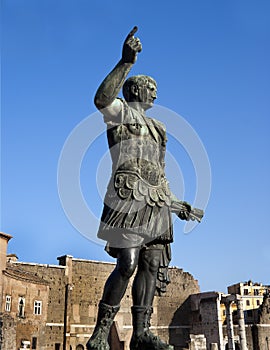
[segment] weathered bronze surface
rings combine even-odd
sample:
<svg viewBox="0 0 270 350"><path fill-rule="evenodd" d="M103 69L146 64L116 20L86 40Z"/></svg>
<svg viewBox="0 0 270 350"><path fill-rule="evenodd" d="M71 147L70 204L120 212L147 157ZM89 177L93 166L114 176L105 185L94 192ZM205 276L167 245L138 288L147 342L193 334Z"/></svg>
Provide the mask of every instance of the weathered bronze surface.
<svg viewBox="0 0 270 350"><path fill-rule="evenodd" d="M165 157L167 137L165 127L161 122L146 116L145 111L152 107L157 95L157 83L152 77L142 75L131 77L125 80L142 48L140 40L134 36L138 27L134 27L125 40L122 51L122 57L115 67L102 82L95 96L95 105L102 112L107 128L107 135L112 161L112 173L104 201L104 206L98 236L107 242L106 249L109 254L117 259L117 265L105 284L103 295L100 303L96 327L92 336L87 343L87 350L102 350L110 349L107 340L110 328L128 284L130 278L138 266L132 289L133 305L132 309L133 323L133 334L129 349L173 350L173 346L165 343L151 333L149 329L154 295L156 290L160 293L164 292L169 281L167 270L171 257L170 244L173 239L171 213L176 213L180 219L202 221L203 211L192 207L186 202L178 200L171 192L165 174ZM117 97L122 87L124 100Z"/></svg>

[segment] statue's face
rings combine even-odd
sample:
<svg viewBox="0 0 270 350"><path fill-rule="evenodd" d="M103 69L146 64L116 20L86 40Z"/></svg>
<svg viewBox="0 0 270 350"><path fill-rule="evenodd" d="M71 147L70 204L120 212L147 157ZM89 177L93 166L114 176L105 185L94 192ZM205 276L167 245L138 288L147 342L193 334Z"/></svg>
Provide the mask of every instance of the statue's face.
<svg viewBox="0 0 270 350"><path fill-rule="evenodd" d="M137 94L138 102L142 103L144 110L146 110L152 107L154 103L154 101L157 97L157 89L156 85L149 81L147 84L148 85L139 86L138 89L138 96Z"/></svg>

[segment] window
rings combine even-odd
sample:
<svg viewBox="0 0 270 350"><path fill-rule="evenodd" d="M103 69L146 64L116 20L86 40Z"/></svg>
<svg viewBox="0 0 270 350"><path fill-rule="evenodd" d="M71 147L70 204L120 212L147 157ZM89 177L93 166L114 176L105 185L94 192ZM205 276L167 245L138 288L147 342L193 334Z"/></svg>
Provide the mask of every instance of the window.
<svg viewBox="0 0 270 350"><path fill-rule="evenodd" d="M256 300L257 306L261 305L260 304L260 300Z"/></svg>
<svg viewBox="0 0 270 350"><path fill-rule="evenodd" d="M59 343L55 343L55 350L60 350L60 345L62 344Z"/></svg>
<svg viewBox="0 0 270 350"><path fill-rule="evenodd" d="M250 301L248 300L246 300L246 305L249 306L250 306Z"/></svg>
<svg viewBox="0 0 270 350"><path fill-rule="evenodd" d="M20 297L19 299L18 306L18 316L20 317L24 317L25 300L25 298L24 297Z"/></svg>
<svg viewBox="0 0 270 350"><path fill-rule="evenodd" d="M244 289L244 295L248 295L249 294L248 289Z"/></svg>
<svg viewBox="0 0 270 350"><path fill-rule="evenodd" d="M11 310L11 297L10 295L6 295L6 299L5 310L6 312L10 312Z"/></svg>
<svg viewBox="0 0 270 350"><path fill-rule="evenodd" d="M254 289L254 295L259 295L259 289Z"/></svg>
<svg viewBox="0 0 270 350"><path fill-rule="evenodd" d="M42 301L35 300L34 303L34 314L37 315L41 315L42 311Z"/></svg>
<svg viewBox="0 0 270 350"><path fill-rule="evenodd" d="M34 349L32 350L37 349L37 337L33 337L32 340L32 349Z"/></svg>
<svg viewBox="0 0 270 350"><path fill-rule="evenodd" d="M253 314L252 310L247 310L247 315L248 317L252 317L253 315Z"/></svg>

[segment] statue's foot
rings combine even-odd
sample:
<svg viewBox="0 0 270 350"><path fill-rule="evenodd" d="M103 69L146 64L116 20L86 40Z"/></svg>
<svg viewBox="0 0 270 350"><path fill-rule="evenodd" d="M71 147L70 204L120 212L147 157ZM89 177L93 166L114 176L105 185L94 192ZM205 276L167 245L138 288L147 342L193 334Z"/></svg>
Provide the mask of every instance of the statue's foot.
<svg viewBox="0 0 270 350"><path fill-rule="evenodd" d="M130 344L130 350L174 350L174 346L167 344L164 342L158 337L149 331L145 331L142 335L138 336L133 335Z"/></svg>
<svg viewBox="0 0 270 350"><path fill-rule="evenodd" d="M115 306L113 306L106 304L101 301L99 304L99 308L97 322L96 326L93 333L91 337L88 341L86 345L87 350L110 350L110 348L108 342L108 337L111 326L113 322L113 320L120 307L119 305Z"/></svg>
<svg viewBox="0 0 270 350"><path fill-rule="evenodd" d="M110 350L109 343L108 345L107 339L107 335L101 330L103 329L100 329L96 331L88 341L86 345L86 349L89 350Z"/></svg>

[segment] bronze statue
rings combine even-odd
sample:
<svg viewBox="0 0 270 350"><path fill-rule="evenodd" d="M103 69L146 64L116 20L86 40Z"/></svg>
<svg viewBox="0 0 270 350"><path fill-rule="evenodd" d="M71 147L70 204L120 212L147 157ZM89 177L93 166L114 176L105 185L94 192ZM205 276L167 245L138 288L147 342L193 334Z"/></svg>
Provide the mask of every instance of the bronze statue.
<svg viewBox="0 0 270 350"><path fill-rule="evenodd" d="M132 309L133 325L133 333L130 345L130 350L173 350L173 346L163 342L149 330L153 299L157 287L159 293L163 292L168 282L167 270L170 259L170 244L173 240L171 213L175 213L183 220L201 220L203 213L200 209L193 208L186 202L180 201L171 193L164 172L165 164L164 159L167 141L165 128L163 124L145 115L145 111L152 107L157 95L157 84L153 78L142 75L131 77L125 81L142 48L140 40L134 36L138 27L134 27L127 37L123 45L122 58L101 84L95 96L95 105L102 112L107 128L107 135L112 161L112 174L104 201L104 206L98 236L107 242L106 249L109 254L117 259L117 265L109 277L105 285L102 299L99 304L99 310L95 329L87 344L87 350L109 350L109 345L107 340L110 328L128 284L130 278L138 267L132 289L133 305ZM122 87L124 99L116 98L119 92Z"/></svg>

